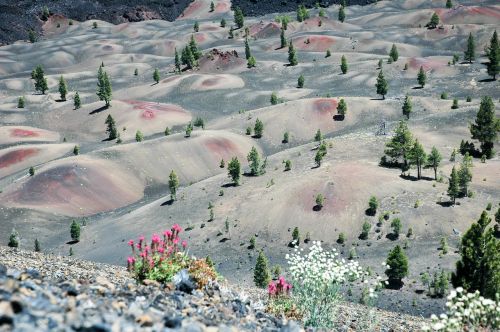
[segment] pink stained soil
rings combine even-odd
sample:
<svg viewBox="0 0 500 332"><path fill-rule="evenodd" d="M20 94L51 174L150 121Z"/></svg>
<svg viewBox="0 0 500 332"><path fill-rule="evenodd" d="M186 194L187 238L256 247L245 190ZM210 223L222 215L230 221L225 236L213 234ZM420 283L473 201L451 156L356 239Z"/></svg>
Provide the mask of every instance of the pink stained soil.
<svg viewBox="0 0 500 332"><path fill-rule="evenodd" d="M148 120L154 119L159 112L164 112L173 115L177 114L178 115L183 115L188 116L188 112L178 106L170 104L160 104L152 102L141 101L131 100L126 100L123 102L133 105L133 109L141 111L141 118Z"/></svg>
<svg viewBox="0 0 500 332"><path fill-rule="evenodd" d="M83 167L76 165L62 165L40 173L31 178L21 187L15 191L7 195L6 199L14 204L26 205L35 207L39 206L45 209L49 207L55 211L73 214L83 214L87 215L105 211L120 207L132 202L133 200L130 194L122 191L119 184L110 179L105 172L87 166Z"/></svg>
<svg viewBox="0 0 500 332"><path fill-rule="evenodd" d="M218 2L215 8L215 12L218 13L224 13L230 11L230 5L226 2Z"/></svg>
<svg viewBox="0 0 500 332"><path fill-rule="evenodd" d="M207 39L207 38L206 34L202 33L195 33L194 36L195 41L198 43L204 43Z"/></svg>
<svg viewBox="0 0 500 332"><path fill-rule="evenodd" d="M11 130L11 137L38 137L39 135L39 133L34 131L17 128Z"/></svg>
<svg viewBox="0 0 500 332"><path fill-rule="evenodd" d="M294 46L299 50L307 51L320 52L324 52L332 47L335 42L334 38L330 36L318 35L308 35L310 36L305 36L294 39L293 42ZM306 43L308 39L309 43Z"/></svg>
<svg viewBox="0 0 500 332"><path fill-rule="evenodd" d="M428 71L429 70L435 70L446 66L447 64L448 63L444 60L433 60L425 58L411 58L409 64L410 62L410 66L412 69L416 69L418 70L422 66L424 70Z"/></svg>
<svg viewBox="0 0 500 332"><path fill-rule="evenodd" d="M441 20L445 23L448 19L458 18L466 16L487 16L495 18L500 20L500 10L490 7L486 7L470 6L472 7L464 6L460 6L453 9L437 9L436 11Z"/></svg>
<svg viewBox="0 0 500 332"><path fill-rule="evenodd" d="M0 169L5 168L17 163L21 162L26 159L39 153L39 149L31 148L27 148L29 149L20 149L12 151L9 152L1 156L0 157Z"/></svg>
<svg viewBox="0 0 500 332"><path fill-rule="evenodd" d="M202 2L196 0L190 4L187 9L183 12L182 17L187 18L188 18L196 14L197 11L201 9L202 5Z"/></svg>
<svg viewBox="0 0 500 332"><path fill-rule="evenodd" d="M182 79L182 77L178 75L174 76L172 76L167 78L160 81L160 83L170 83L175 81L178 80Z"/></svg>
<svg viewBox="0 0 500 332"><path fill-rule="evenodd" d="M335 99L322 98L324 99L319 99L314 101L313 105L313 109L314 113L319 115L321 117L332 117L335 113L336 115L336 109L338 105L338 101Z"/></svg>
<svg viewBox="0 0 500 332"><path fill-rule="evenodd" d="M226 138L220 137L209 137L204 140L203 143L205 146L211 153L216 155L216 160L223 158L227 160L232 157L239 152L237 147L235 143L230 140Z"/></svg>
<svg viewBox="0 0 500 332"><path fill-rule="evenodd" d="M275 37L280 35L281 31L280 25L274 22L272 22L265 25L262 23L253 25L250 29L250 35L260 39L265 38Z"/></svg>
<svg viewBox="0 0 500 332"><path fill-rule="evenodd" d="M306 184L296 189L294 194L291 199L290 205L299 206L304 210L313 213L334 213L343 210L347 204L346 198L341 197L342 195L336 193L335 186L327 183L323 185L315 183L317 184ZM315 206L315 196L319 193L323 194L324 198L323 207L318 211L313 211L313 207Z"/></svg>
<svg viewBox="0 0 500 332"><path fill-rule="evenodd" d="M208 78L202 81L201 85L205 87L212 87L218 85L220 83L221 79L217 77L213 78Z"/></svg>

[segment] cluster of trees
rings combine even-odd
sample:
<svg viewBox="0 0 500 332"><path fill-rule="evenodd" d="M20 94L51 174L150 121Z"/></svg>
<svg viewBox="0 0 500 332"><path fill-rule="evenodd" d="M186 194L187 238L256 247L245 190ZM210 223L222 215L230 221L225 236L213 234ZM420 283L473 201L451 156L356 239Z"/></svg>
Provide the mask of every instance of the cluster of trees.
<svg viewBox="0 0 500 332"><path fill-rule="evenodd" d="M447 190L448 195L451 199L454 205L457 197L465 197L469 195L468 186L472 179L472 173L471 169L473 165L472 164L472 158L467 152L464 156L462 161L458 170L454 165L453 167L450 176L449 180L448 191Z"/></svg>
<svg viewBox="0 0 500 332"><path fill-rule="evenodd" d="M180 58L176 48L174 58L176 71L180 73L181 69L181 64L186 66L189 70L198 66L198 60L202 57L202 53L199 49L197 44L194 38L194 35L191 35L190 41L182 50Z"/></svg>
<svg viewBox="0 0 500 332"><path fill-rule="evenodd" d="M386 144L385 155L382 159L381 164L388 164L400 166L403 173L409 170L412 165L415 165L417 169L417 178L421 180L422 172L422 168L426 166L433 168L435 180L437 180L437 170L441 162L442 158L437 148L433 147L430 154L428 155L418 140L413 138L413 136L408 127L407 122L402 120L399 123L391 140ZM388 162L386 156L390 157L392 161Z"/></svg>

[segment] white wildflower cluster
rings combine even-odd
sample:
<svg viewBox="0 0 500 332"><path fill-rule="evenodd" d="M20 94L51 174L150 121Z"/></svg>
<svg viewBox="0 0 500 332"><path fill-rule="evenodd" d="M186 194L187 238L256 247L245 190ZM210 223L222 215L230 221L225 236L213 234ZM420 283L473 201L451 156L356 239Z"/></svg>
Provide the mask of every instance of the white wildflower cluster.
<svg viewBox="0 0 500 332"><path fill-rule="evenodd" d="M304 253L302 248L295 248L293 254L285 256L289 265L289 271L293 280L300 281L300 284L310 286L314 285L320 287L331 284L341 284L347 281L354 280L364 275L364 271L357 261L348 261L338 258L338 253L334 248L327 252L323 249L319 241L315 241L309 249L309 253Z"/></svg>
<svg viewBox="0 0 500 332"><path fill-rule="evenodd" d="M460 287L452 291L448 297L446 305L448 309L448 314L441 314L438 318L435 314L431 316L432 324L423 326L423 331L438 331L443 332L474 331L479 329L492 330L496 330L500 329L500 304L498 300L494 301L490 299L483 298L477 290L475 293L467 293Z"/></svg>
<svg viewBox="0 0 500 332"><path fill-rule="evenodd" d="M310 327L333 328L338 303L341 298L340 289L343 284L353 281L366 274L357 262L339 259L336 250L325 251L322 247L320 241L314 241L305 254L303 249L295 248L294 253L286 256L293 286L292 289L292 297L298 309L303 315L304 325Z"/></svg>

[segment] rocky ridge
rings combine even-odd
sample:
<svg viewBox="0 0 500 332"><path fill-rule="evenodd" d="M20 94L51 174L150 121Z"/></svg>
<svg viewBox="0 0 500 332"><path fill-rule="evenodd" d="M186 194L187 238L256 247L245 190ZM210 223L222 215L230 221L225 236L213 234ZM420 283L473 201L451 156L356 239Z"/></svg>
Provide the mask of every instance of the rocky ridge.
<svg viewBox="0 0 500 332"><path fill-rule="evenodd" d="M231 287L223 283L214 283L200 291L195 290L189 293L175 289L175 284L161 285L155 282L148 282L144 285L138 285L128 274L125 268L64 257L0 247L0 331L171 331L303 331L299 323L265 314L264 291ZM374 309L372 316L379 331L416 331L423 320ZM360 330L357 323L367 308L347 303L339 309L339 318L345 321L338 331L349 331Z"/></svg>

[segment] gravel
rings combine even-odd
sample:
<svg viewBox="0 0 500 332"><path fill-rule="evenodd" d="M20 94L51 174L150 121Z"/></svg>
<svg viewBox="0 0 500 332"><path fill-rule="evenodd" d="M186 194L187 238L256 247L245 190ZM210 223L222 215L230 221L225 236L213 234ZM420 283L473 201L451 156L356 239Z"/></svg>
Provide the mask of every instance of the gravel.
<svg viewBox="0 0 500 332"><path fill-rule="evenodd" d="M144 285L137 284L129 275L125 268L64 257L0 247L0 331L188 331L303 331L298 322L272 316L264 312L266 296L263 290L252 288L244 288L215 282L204 288L189 294L176 290L173 284L161 285L156 282L148 282ZM339 331L365 330L359 325L367 316L375 322L371 327L381 331L416 331L421 324L421 320L415 317L408 317L375 309L368 314L366 307L350 304L342 304L339 309Z"/></svg>

